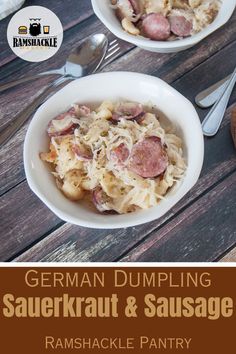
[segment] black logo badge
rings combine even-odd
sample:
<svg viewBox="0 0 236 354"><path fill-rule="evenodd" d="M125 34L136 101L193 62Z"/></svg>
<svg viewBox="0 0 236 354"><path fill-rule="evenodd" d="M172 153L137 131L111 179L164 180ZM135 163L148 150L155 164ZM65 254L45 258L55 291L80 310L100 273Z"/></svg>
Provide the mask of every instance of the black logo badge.
<svg viewBox="0 0 236 354"><path fill-rule="evenodd" d="M31 17L30 22L29 32L31 36L37 36L41 34L41 27L40 20L42 19L36 18L32 19Z"/></svg>
<svg viewBox="0 0 236 354"><path fill-rule="evenodd" d="M15 54L26 61L39 62L48 59L54 55L60 47L63 37L63 29L60 20L53 12L46 8L41 6L29 6L20 10L13 16L8 25L7 34L8 43Z"/></svg>

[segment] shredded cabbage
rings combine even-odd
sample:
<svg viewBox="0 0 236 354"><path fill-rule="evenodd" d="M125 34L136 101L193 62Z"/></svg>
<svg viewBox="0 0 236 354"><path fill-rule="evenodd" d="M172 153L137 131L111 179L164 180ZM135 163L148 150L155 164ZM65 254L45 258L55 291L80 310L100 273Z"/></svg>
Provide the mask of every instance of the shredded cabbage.
<svg viewBox="0 0 236 354"><path fill-rule="evenodd" d="M116 105L111 102L104 102L97 109L93 111L86 117L79 117L80 124L73 134L59 137L51 137L50 145L56 153L56 157L53 162L55 167L53 174L60 183L56 184L63 190L63 183L66 183L67 189L70 182L70 175L74 177L71 181L73 185L70 192L76 187L86 192L92 192L96 187L100 187L110 199L106 203L109 209L114 210L119 213L127 213L140 208L145 209L152 207L158 204L160 200L164 198L169 188L183 178L186 168L186 164L183 155L182 144L182 140L172 132L167 133L161 125L157 115L152 109L145 108L145 114L141 122L122 118L114 124L110 118ZM144 178L129 170L128 165L128 159L121 165L115 160L110 158L112 151L121 144L125 144L130 152L135 144L150 136L155 136L161 139L161 141L166 150L168 157L168 166L163 175L155 178ZM82 144L92 151L93 158L86 160L79 160L72 147L77 144ZM50 152L41 154L41 158L45 161L52 162L52 157ZM85 197L81 191L75 195L79 195L78 199ZM76 176L78 176L78 183L75 183ZM76 173L68 173L70 171L76 171ZM101 112L105 112L104 116Z"/></svg>

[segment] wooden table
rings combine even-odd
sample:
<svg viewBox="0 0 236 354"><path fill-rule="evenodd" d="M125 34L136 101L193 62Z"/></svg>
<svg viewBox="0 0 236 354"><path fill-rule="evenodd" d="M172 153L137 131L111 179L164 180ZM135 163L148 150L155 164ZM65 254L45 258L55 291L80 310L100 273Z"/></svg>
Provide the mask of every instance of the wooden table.
<svg viewBox="0 0 236 354"><path fill-rule="evenodd" d="M0 261L62 261L66 262L131 261L159 262L164 261L236 261L236 153L229 133L229 123L231 110L236 104L236 89L231 98L223 123L217 136L205 140L205 159L201 176L196 186L167 214L162 218L144 225L127 229L111 230L94 230L67 224L54 215L30 190L25 179L22 155L23 143L28 123L0 150L0 205ZM193 102L196 94L211 84L231 73L235 65L236 51L236 12L227 24L192 49L175 54L158 54L147 52L125 43L122 47L122 53L106 67L103 71L124 70L135 71L157 76L165 80ZM62 21L65 30L63 43L58 53L51 59L41 63L29 63L15 57L8 46L6 39L6 30L10 17L0 21L0 68L0 80L6 80L58 67L63 64L69 51L85 37L96 32L109 33L93 13L89 0L40 1L26 1L26 5L44 5L54 11ZM16 113L29 104L47 84L53 78L43 78L32 83L9 90L0 96L0 121L1 127L13 120ZM202 120L208 111L198 109L199 116Z"/></svg>

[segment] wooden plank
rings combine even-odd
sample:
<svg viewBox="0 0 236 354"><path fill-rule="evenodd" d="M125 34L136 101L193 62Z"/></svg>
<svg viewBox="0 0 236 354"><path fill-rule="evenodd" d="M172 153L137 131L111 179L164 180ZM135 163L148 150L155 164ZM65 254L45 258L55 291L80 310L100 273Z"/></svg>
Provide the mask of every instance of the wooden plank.
<svg viewBox="0 0 236 354"><path fill-rule="evenodd" d="M236 30L236 13L226 26L210 36L200 43L187 51L171 54L165 54L151 53L137 48L121 58L105 69L104 71L120 70L135 71L158 76L169 82L174 81L209 57L217 52L235 39L234 34ZM49 67L56 68L62 66L68 54L68 48L72 47L88 34L99 32L109 33L104 27L95 17L77 26L67 34L65 36L65 40L58 54L46 62L27 64L27 74L33 74L36 70L41 71L48 70ZM0 97L0 105L4 108L0 117L0 125L7 124L12 118L12 112L18 111L21 107L23 101L26 106L34 97L40 88L48 82L47 80L43 81L38 80L30 85L31 95L24 94L24 90L28 88L25 85L23 91L21 87L12 92L12 90ZM228 60L227 67L224 62L223 74L231 65L231 61L233 64L234 53L228 56ZM25 74L25 66L20 69L18 65L18 70L13 74L17 78ZM16 68L9 64L9 68L4 68L4 73L12 73ZM233 52L235 47L230 47ZM133 48L129 44L129 48Z"/></svg>
<svg viewBox="0 0 236 354"><path fill-rule="evenodd" d="M197 185L186 198L171 211L165 218L143 226L126 230L108 231L101 230L94 235L94 230L90 230L69 225L65 225L56 231L32 248L32 252L27 252L18 260L55 260L76 261L103 260L105 261L117 259L123 252L127 252L151 232L164 223L176 213L183 209L196 198L203 194L206 190L230 173L235 169L235 157L233 147L231 143L225 143L229 141L228 120L228 116L221 131L216 138L207 140L206 151L208 158L204 166L202 177ZM193 93L192 86L197 90L198 81L194 81L190 78L193 73L197 78L196 70L200 69L199 73L206 73L206 68L211 62L220 63L219 71L222 75L225 70L229 70L222 61L224 57L219 53L205 63L204 63L175 83L179 88L183 88ZM30 231L25 230L26 247L22 241L22 249L29 246L31 242L36 242L42 227L42 236L45 232L41 225L37 226L36 231L30 232L30 239L27 234ZM4 226L3 233L14 238L10 231L20 219L12 220L10 224ZM10 245L13 239L9 238L9 247L8 258L12 258L14 254L20 251L20 247L15 253L15 248ZM8 171L9 177L4 179L6 184L12 177L12 170L17 164L20 152L18 158ZM30 208L27 208L28 203L24 202L24 212L20 216L23 224L24 218L23 214L30 214ZM44 219L45 215L45 210L37 214L37 219L31 219L32 222L38 224L38 218ZM15 151L13 141L10 149L6 147L4 156L8 156L9 160L13 157L6 153L10 151ZM8 209L11 210L14 200L14 188L9 202ZM22 143L23 137L20 131L15 139L19 139L17 143ZM27 189L26 187L21 194L21 198L24 199ZM121 64L123 58L117 61L117 66ZM4 166L9 166L9 161L5 160ZM229 46L231 51L235 48L234 44ZM16 177L12 186L19 181ZM26 186L25 181L19 187ZM228 47L222 51L226 54ZM177 78L174 72L172 79ZM161 62L160 68L166 63ZM56 221L53 227L56 227L58 221ZM73 246L76 240L76 247ZM171 71L176 69L169 68ZM224 151L221 149L224 145ZM155 66L152 70L156 70Z"/></svg>
<svg viewBox="0 0 236 354"><path fill-rule="evenodd" d="M95 15L86 21L75 26L67 32L65 34L63 43L57 54L48 60L40 63L24 63L23 66L19 66L17 61L5 66L1 72L6 72L12 73L16 68L12 65L16 65L17 69L14 73L14 78L16 79L26 75L33 75L38 72L42 72L51 69L58 69L64 65L69 54L76 47L88 36L94 33L106 33L109 39L114 38L103 25L100 21L96 20ZM37 97L41 90L44 89L47 84L55 79L55 76L50 76L36 79L32 82L21 85L6 91L0 95L0 124L2 128L9 123L14 117L16 113L25 107ZM124 54L134 46L122 41L120 55Z"/></svg>
<svg viewBox="0 0 236 354"><path fill-rule="evenodd" d="M0 148L0 161L2 161L0 172L0 195L1 195L19 183L23 181L25 177L22 158L23 150L23 146L24 138L29 124L29 120L9 142ZM34 82L24 86L24 90L22 90L22 85L6 92L0 96L0 125L2 128L12 120L15 114L25 107L41 92L51 79L49 78L43 78L40 80L35 80ZM53 67L60 67L65 61L68 51L86 36L86 34L98 32L106 33L106 30L102 24L91 18L82 24L77 26L75 26L80 28L79 35L75 36L77 32L75 27L70 31L71 36L68 36L66 47L63 47L61 55L51 60L57 60ZM29 75L33 74L36 68L42 65L42 70L47 70L46 64L40 64L36 67L34 63L27 72ZM124 53L130 49L130 44L123 42L121 48L121 52ZM22 75L24 71L20 70L21 74Z"/></svg>
<svg viewBox="0 0 236 354"><path fill-rule="evenodd" d="M233 145L230 141L229 130L228 128L230 108L221 131L214 139L207 139L206 150L206 157L202 177L195 188L191 192L186 199L182 202L161 220L130 230L108 231L96 232L96 237L94 237L94 232L90 230L85 231L81 228L66 226L61 228L47 239L48 244L48 248L45 247L45 252L51 254L56 247L58 241L62 248L67 246L68 242L70 244L72 238L85 233L85 241L83 250L70 259L71 254L65 252L65 257L61 256L63 260L91 260L89 257L91 256L93 260L115 260L119 255L133 247L139 242L150 232L162 224L182 208L201 194L226 175L234 170L236 166L235 155ZM204 72L204 68L200 65L197 69L185 76L177 83L181 87L189 86L190 93L195 77L199 77L197 71ZM106 251L107 248L106 241L110 243L109 252ZM4 233L8 236L9 230L5 228ZM93 251L88 251L88 243ZM31 212L26 208L26 214ZM24 223L24 218L22 214L21 218ZM44 220L44 214L40 217ZM14 253L14 249L12 249L12 256ZM193 80L190 79L193 73ZM37 250L37 257L40 257ZM210 65L207 61L205 65ZM36 224L38 220L33 220ZM35 240L39 233L35 235ZM224 145L224 151L221 149ZM24 198L24 192L21 197ZM4 164L8 165L9 161ZM93 253L95 249L97 253ZM10 168L8 173L11 173ZM13 198L12 203L15 203ZM226 144L227 140L230 142ZM11 209L9 204L9 210ZM54 255L53 253L52 260Z"/></svg>
<svg viewBox="0 0 236 354"><path fill-rule="evenodd" d="M64 40L62 45L57 54L48 60L38 63L29 63L20 61L21 65L20 66L18 60L15 61L2 68L1 72L5 73L10 73L9 79L16 78L14 79L27 75L33 75L36 73L46 71L50 69L57 69L61 67L65 64L67 57L73 48L76 48L81 42L86 37L93 33L105 32L106 30L100 22L96 21L94 16L85 21L75 26L65 33ZM47 84L55 79L55 76L49 76L36 79L32 82L21 85L6 91L0 95L0 105L1 109L0 114L0 124L2 128L10 122L10 121L14 119L15 114L25 107L37 97L41 90L44 89ZM126 52L126 46L123 51ZM14 71L14 76L12 75Z"/></svg>
<svg viewBox="0 0 236 354"><path fill-rule="evenodd" d="M159 228L175 215L186 208L195 200L199 198L217 182L236 169L236 155L233 146L230 142L226 145L225 142L229 137L228 127L229 121L229 112L218 135L206 145L208 159L206 160L201 177L195 187L168 213L163 218L141 226L126 229L112 230L92 230L66 224L56 230L17 259L19 261L113 261L119 258L125 252L127 252L146 237L152 231ZM225 143L225 148L222 153L222 147ZM211 159L212 155L214 155L214 159Z"/></svg>
<svg viewBox="0 0 236 354"><path fill-rule="evenodd" d="M217 80L229 74L233 69L235 63L233 58L236 56L236 41L228 46L205 62L200 65L187 76L185 80L175 81L174 86L193 101L196 94L208 85L212 83L214 79ZM8 143L0 149L0 160L5 161L0 172L0 195L24 179L24 175L22 157L22 146L26 130L28 124L26 124ZM0 117L0 124L9 122L12 118L12 112L17 112L31 101L35 97L42 86L42 81L37 81L32 84L24 86L24 92L21 87L3 94L0 98L0 104L3 108ZM164 55L159 57L159 61L154 66L154 58L152 53L147 54L143 51L140 61L140 66L143 72L149 73L150 68L147 64L147 71L143 71L149 54L153 67L153 73L157 71L157 66L161 68L166 64L169 69L169 73L163 74L163 79L170 79L172 74L172 80L176 79L176 67L169 66L166 61L169 55ZM140 49L135 49L108 66L105 70L117 70L122 67L127 70L132 68L130 61L126 68L126 61L132 56L132 65L136 65L138 55L133 53ZM102 24L88 20L85 28L80 24L80 33L82 39L88 29L92 34L95 29L102 30ZM74 43L74 36L68 40L68 47ZM206 112L199 109L199 114L202 119ZM62 62L64 62L68 48L63 51L64 58ZM14 157L8 154L9 150L14 152ZM229 58L226 67L224 59L225 57ZM130 49L129 45L123 49L124 52ZM177 66L185 67L185 61L182 65L178 64ZM48 82L48 79L43 79L45 84ZM235 95L230 101L233 102ZM29 73L34 72L32 68ZM218 67L217 71L213 68ZM199 60L199 56L195 60ZM214 76L210 73L214 72Z"/></svg>
<svg viewBox="0 0 236 354"><path fill-rule="evenodd" d="M39 200L29 189L26 183L23 183L18 186L0 199L0 231L1 229L0 238L1 245L0 250L0 259L3 260L10 258L13 253L17 253L32 243L44 233L49 232L56 224L60 225L60 220L45 206Z"/></svg>
<svg viewBox="0 0 236 354"><path fill-rule="evenodd" d="M202 109L198 107L195 103L195 98L197 94L211 85L215 83L229 75L233 72L235 66L235 62L231 57L231 53L235 53L232 55L236 55L236 47L234 43L232 43L217 54L198 66L189 73L180 79L174 81L172 85L176 89L190 100L194 104L201 121L202 121L210 109ZM228 106L232 105L236 100L236 90L233 90L230 99ZM226 66L224 60L224 59L225 57L229 58ZM206 141L213 139L210 138Z"/></svg>
<svg viewBox="0 0 236 354"><path fill-rule="evenodd" d="M236 221L234 213L234 209L236 194L236 172L198 200L172 220L151 233L147 239L131 251L127 256L122 258L122 261L150 261L154 262L179 261L213 261L228 248L235 244L236 240ZM113 249L126 246L124 238L126 237L131 243L138 240L139 231L143 231L141 227L115 232L110 231L104 232L100 230L95 233L90 230L73 226L66 224L16 259L16 261L105 261L113 261L119 259L114 257L116 253ZM70 237L66 236L70 233Z"/></svg>
<svg viewBox="0 0 236 354"><path fill-rule="evenodd" d="M166 55L154 53L146 52L137 48L135 54L136 56L133 64L133 59L131 56L130 60L125 59L125 61L119 64L123 64L124 68L128 68L133 71L143 71L147 73L152 69L152 73L162 77L166 74L166 80L172 81L172 77L168 77L169 67L157 65L160 62L166 58L165 62L168 62L169 66L175 67L175 70L171 74L175 73L176 77L177 77L187 70L189 70L194 66L195 62L199 63L200 62L221 49L222 47L231 42L235 38L234 36L236 24L236 15L235 13L225 27L222 28L191 49L178 54L177 56L174 54L166 54ZM70 12L65 12L68 14L68 18L63 16L65 23L63 23L65 28L69 28L93 13L91 8L86 8L86 6L90 6L90 2L83 1L79 12L80 16L74 18L79 3L74 0L70 0L69 5L69 11L75 10L72 16ZM13 74L18 78L17 72L19 67L24 71L29 69L29 64L20 59L18 59L11 63L9 68L4 66L4 71L2 70L0 74L0 79ZM49 3L53 11L56 3L60 9L55 9L59 12L64 10L59 5L59 3L54 0ZM5 50L7 50L11 52L6 42L6 38L2 44L4 49L0 55L0 66L1 64L1 55L3 55ZM180 65L185 61L186 67ZM36 69L44 68L40 65ZM71 22L67 23L66 19L71 20ZM45 63L50 65L50 60ZM76 33L80 33L79 28ZM57 57L61 57L59 52ZM1 21L0 25L6 20ZM153 72L154 67L157 71ZM5 27L2 32L6 31Z"/></svg>
<svg viewBox="0 0 236 354"><path fill-rule="evenodd" d="M235 246L232 250L219 260L219 262L236 262L236 248Z"/></svg>
<svg viewBox="0 0 236 354"><path fill-rule="evenodd" d="M198 44L188 50L177 53L163 54L153 53L136 48L127 55L121 58L107 69L108 71L115 70L123 70L127 71L140 72L160 77L161 78L170 83L179 78L198 65L217 53L220 55L220 51L235 40L236 22L236 12L235 12L228 23L223 27L206 38ZM223 60L224 68L214 68L214 75L211 74L213 81L216 73L223 74L231 65L231 63L235 63L233 54L230 54L227 58L227 66ZM203 80L206 73L204 71Z"/></svg>
<svg viewBox="0 0 236 354"><path fill-rule="evenodd" d="M93 14L93 12L90 1L66 0L66 12L65 9L65 2L61 1L53 0L48 1L46 0L40 0L40 6L44 6L48 8L54 12L58 16L62 23L64 31L74 26L80 22L84 20ZM6 35L7 27L10 20L13 15L13 13L6 18L0 21L0 32L2 35L0 38L0 45L1 49L0 54L0 67L10 62L16 58L16 57L8 45ZM28 0L24 3L24 7L28 6L39 5L39 2L35 0ZM24 60L17 59L18 63Z"/></svg>
<svg viewBox="0 0 236 354"><path fill-rule="evenodd" d="M234 173L193 204L182 213L176 217L159 230L153 232L146 241L131 251L127 256L122 258L122 261L165 262L171 261L178 262L184 261L189 262L199 261L197 262L213 261L221 255L225 250L235 244L236 240L236 224L235 211L236 189L236 173Z"/></svg>

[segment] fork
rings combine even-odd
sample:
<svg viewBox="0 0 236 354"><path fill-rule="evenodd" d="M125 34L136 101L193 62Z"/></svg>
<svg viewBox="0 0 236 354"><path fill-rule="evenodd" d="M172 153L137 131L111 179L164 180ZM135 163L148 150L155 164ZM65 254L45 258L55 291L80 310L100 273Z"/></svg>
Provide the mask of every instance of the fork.
<svg viewBox="0 0 236 354"><path fill-rule="evenodd" d="M106 66L119 57L121 53L122 47L121 41L116 38L115 38L110 41L109 42L108 50L107 51L107 55L106 55L102 64L98 71L100 71Z"/></svg>
<svg viewBox="0 0 236 354"><path fill-rule="evenodd" d="M0 146L7 142L21 127L28 119L39 106L55 93L55 90L64 87L67 82L75 79L71 77L60 77L55 81L48 86L38 97L18 114L12 122L11 122L4 128L0 132ZM107 52L102 64L97 72L102 70L102 69L120 56L122 47L122 43L117 39L112 39L109 43Z"/></svg>

